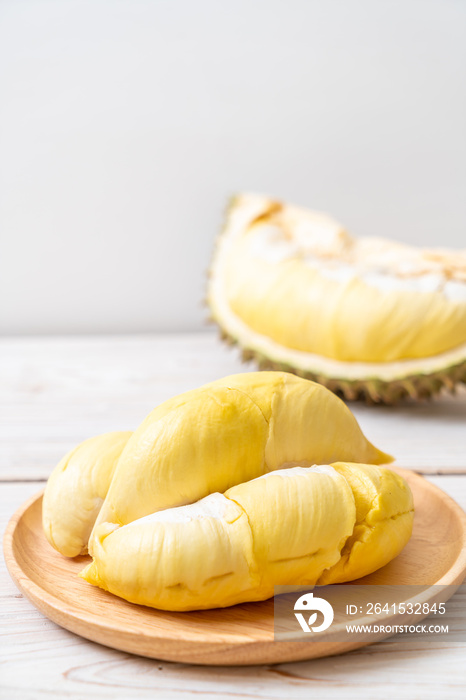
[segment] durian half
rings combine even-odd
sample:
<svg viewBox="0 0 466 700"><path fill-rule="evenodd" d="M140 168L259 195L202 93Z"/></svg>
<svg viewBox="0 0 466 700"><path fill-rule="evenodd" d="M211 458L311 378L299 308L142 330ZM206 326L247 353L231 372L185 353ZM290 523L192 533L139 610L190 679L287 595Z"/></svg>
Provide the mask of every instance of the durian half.
<svg viewBox="0 0 466 700"><path fill-rule="evenodd" d="M207 300L213 318L220 327L223 338L242 347L244 359L255 359L262 369L282 369L319 382L347 399L364 398L371 402L393 403L404 397L425 398L466 380L466 251L416 248L380 238L354 238L329 216L284 204L259 195L241 195L234 198L228 211L225 227L217 242L209 276Z"/></svg>

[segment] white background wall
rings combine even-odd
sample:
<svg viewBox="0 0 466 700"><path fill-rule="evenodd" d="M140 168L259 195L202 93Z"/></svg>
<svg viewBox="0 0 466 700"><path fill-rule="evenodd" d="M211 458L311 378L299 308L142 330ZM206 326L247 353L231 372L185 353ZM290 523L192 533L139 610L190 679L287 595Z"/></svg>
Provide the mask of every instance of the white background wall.
<svg viewBox="0 0 466 700"><path fill-rule="evenodd" d="M466 2L462 0L83 0L0 0L0 327L7 333L112 332L193 329L203 327L202 300L204 276L227 196L240 189L263 191L334 214L354 233L382 235L418 244L465 246L466 126Z"/></svg>

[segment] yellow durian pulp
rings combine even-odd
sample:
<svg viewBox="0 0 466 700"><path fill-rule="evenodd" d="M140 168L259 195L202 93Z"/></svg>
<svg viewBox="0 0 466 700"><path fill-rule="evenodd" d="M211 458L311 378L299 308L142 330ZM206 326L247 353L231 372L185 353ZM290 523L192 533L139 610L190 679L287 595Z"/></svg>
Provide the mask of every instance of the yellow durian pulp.
<svg viewBox="0 0 466 700"><path fill-rule="evenodd" d="M225 494L212 494L195 503L157 512L120 527L104 522L96 528L92 563L80 574L85 580L132 602L168 610L180 611L228 606L241 602L263 600L274 595L275 586L306 585L352 580L383 566L401 551L411 536L413 517L412 495L406 483L387 469L371 465L340 463L332 466L297 468L276 471L230 488ZM368 532L361 525L366 519ZM369 530L376 522L376 530Z"/></svg>
<svg viewBox="0 0 466 700"><path fill-rule="evenodd" d="M236 375L219 380L167 402L156 408L133 434L120 458L96 523L108 522L123 525L161 509L195 502L211 493L224 492L230 487L284 466L296 464L310 465L340 460L385 463L393 459L374 447L363 435L353 415L344 403L320 385L284 372L262 372ZM91 535L89 549L92 554L93 539Z"/></svg>
<svg viewBox="0 0 466 700"><path fill-rule="evenodd" d="M244 220L231 231L227 254L217 263L214 259L213 274L219 277L218 286L210 285L209 300L220 323L225 322L215 296L221 287L230 310L252 330L288 348L346 362L380 363L435 356L466 344L466 251L424 250L381 239L358 239L351 236L335 221L325 215L277 203L260 197L238 197L233 207L244 208Z"/></svg>
<svg viewBox="0 0 466 700"><path fill-rule="evenodd" d="M47 484L43 505L44 529L50 544L67 557L86 552L90 533L96 521L122 525L161 509L194 502L211 493L225 491L233 485L247 481L270 471L295 464L310 465L338 460L361 461L379 464L391 461L391 457L377 449L366 439L353 415L344 403L320 385L284 372L253 372L224 378L170 399L155 408L135 432L111 433L87 440L69 453L56 467Z"/></svg>
<svg viewBox="0 0 466 700"><path fill-rule="evenodd" d="M42 502L42 519L44 532L50 544L65 556L72 557L85 553L87 549L88 540L107 493L117 462L132 432L112 432L86 440L71 451L62 459L49 477Z"/></svg>
<svg viewBox="0 0 466 700"><path fill-rule="evenodd" d="M335 565L323 573L318 583L322 584L339 583L360 578L380 568L397 556L411 534L414 514L412 494L406 481L396 473L386 468L377 468L371 465L336 463L332 467L344 477L352 490L356 508L356 518L352 534L346 542L341 552L341 557Z"/></svg>
<svg viewBox="0 0 466 700"><path fill-rule="evenodd" d="M388 470L377 466L393 459L367 441L349 408L323 386L284 372L255 372L230 376L178 396L156 407L135 432L110 433L85 441L63 459L51 475L44 494L43 523L48 542L67 557L89 552L94 560L81 575L88 581L131 601L171 610L201 609L272 597L275 586L315 584L326 578L333 581L351 580L378 568L397 555L409 538L413 517L411 492L403 480Z"/></svg>

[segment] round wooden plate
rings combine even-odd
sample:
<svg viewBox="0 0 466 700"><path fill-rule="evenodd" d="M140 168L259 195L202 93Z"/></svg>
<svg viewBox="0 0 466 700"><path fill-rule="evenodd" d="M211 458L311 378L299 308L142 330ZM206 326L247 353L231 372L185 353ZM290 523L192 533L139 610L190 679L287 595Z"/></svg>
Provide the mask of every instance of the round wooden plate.
<svg viewBox="0 0 466 700"><path fill-rule="evenodd" d="M88 584L76 575L88 561L88 557L64 558L47 543L42 530L41 519L42 494L38 494L22 506L11 519L5 533L4 546L6 563L14 581L39 610L59 625L90 640L121 650L149 657L187 663L224 665L280 663L339 653L366 645L370 639L354 642L335 642L323 631L318 644L301 641L274 641L273 600L239 605L228 608L186 613L170 613L132 604ZM358 582L366 584L450 584L448 597L463 580L466 572L466 516L460 507L442 491L415 473L395 468L408 482L413 492L416 510L414 531L410 542L399 556L383 568ZM432 589L432 601L436 592Z"/></svg>

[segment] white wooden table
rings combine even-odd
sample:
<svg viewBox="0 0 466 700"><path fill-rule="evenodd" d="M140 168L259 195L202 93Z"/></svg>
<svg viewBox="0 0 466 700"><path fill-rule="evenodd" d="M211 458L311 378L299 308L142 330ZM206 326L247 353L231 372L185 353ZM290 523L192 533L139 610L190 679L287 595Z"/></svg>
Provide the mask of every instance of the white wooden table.
<svg viewBox="0 0 466 700"><path fill-rule="evenodd" d="M338 657L274 666L246 667L196 667L139 658L94 644L63 630L40 614L14 586L3 564L0 574L1 636L0 699L28 698L207 698L445 698L466 696L466 646L443 644L439 647L400 649L390 640ZM223 347L213 333L175 335L46 339L4 339L0 341L0 513L3 529L14 510L27 498L42 488L51 470L64 453L81 440L108 430L133 429L156 404L175 394L220 377L253 368L239 363L237 351ZM456 398L446 396L426 404L407 404L394 408L351 405L366 435L380 447L397 456L397 464L419 471L466 507L466 391L462 390Z"/></svg>

